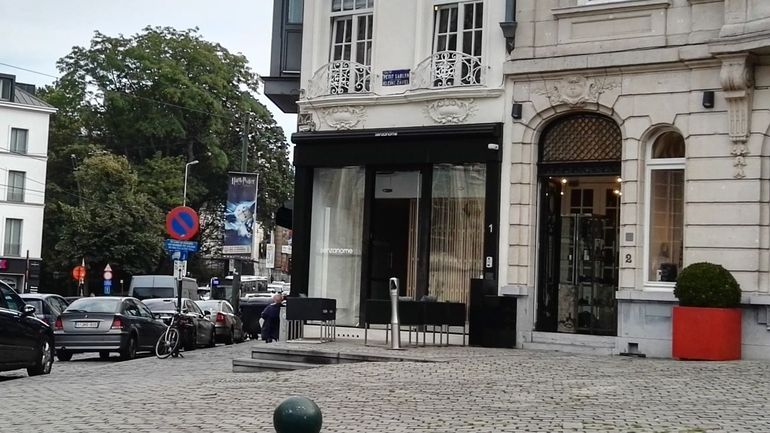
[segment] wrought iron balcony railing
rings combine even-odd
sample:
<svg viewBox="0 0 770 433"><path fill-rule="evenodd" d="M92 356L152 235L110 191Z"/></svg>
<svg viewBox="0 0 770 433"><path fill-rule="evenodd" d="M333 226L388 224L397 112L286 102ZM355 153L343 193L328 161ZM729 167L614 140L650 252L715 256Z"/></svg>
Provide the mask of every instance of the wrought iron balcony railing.
<svg viewBox="0 0 770 433"><path fill-rule="evenodd" d="M412 88L439 88L484 85L484 69L479 57L456 51L441 51L433 54L418 64L412 74Z"/></svg>
<svg viewBox="0 0 770 433"><path fill-rule="evenodd" d="M329 63L318 69L310 80L307 97L311 99L317 97L331 95L354 94L362 94L371 92L371 66L366 65L351 61L343 60L337 60Z"/></svg>

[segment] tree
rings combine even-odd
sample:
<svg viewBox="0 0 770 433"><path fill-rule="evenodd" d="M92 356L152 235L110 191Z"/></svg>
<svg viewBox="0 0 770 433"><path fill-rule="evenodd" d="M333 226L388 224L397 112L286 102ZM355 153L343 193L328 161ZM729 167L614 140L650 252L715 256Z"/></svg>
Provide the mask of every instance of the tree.
<svg viewBox="0 0 770 433"><path fill-rule="evenodd" d="M146 200L162 213L181 203L185 162L195 160L201 161L190 171L188 185L188 205L203 211L220 209L226 198L227 171L241 171L241 150L245 137L248 157L247 170L260 173L259 219L262 224L271 225L271 212L291 196L293 175L288 158L288 147L283 132L265 106L254 97L258 89L258 77L249 69L245 56L231 53L221 45L203 40L195 29L179 31L171 28L147 27L136 35L111 37L96 31L89 47L76 47L58 62L61 77L54 85L43 90L40 96L60 110L53 116L49 146L48 202L44 238L44 259L55 262L65 234L68 241L92 246L94 257L103 255L94 248L110 244L92 224L99 218L95 215L84 216L78 197L87 197L92 191L79 191L75 180L83 176L84 162L100 152L121 156L134 180L133 202L124 204L136 207ZM215 229L221 218L213 218L202 235L202 243L218 243L222 231ZM118 175L91 179L103 188L124 191L121 186L111 184L127 180ZM135 226L135 235L155 239L155 225ZM151 272L158 265L137 261L132 265L137 272ZM105 160L96 159L99 164L113 166ZM77 175L73 177L73 168L79 165ZM107 212L104 218L118 217ZM150 253L147 258L161 260ZM77 236L89 236L88 242Z"/></svg>
<svg viewBox="0 0 770 433"><path fill-rule="evenodd" d="M55 250L60 266L67 268L79 263L82 257L99 271L108 263L127 274L142 273L155 268L164 254L162 247L164 214L154 205L147 195L138 191L138 176L130 167L126 158L108 153L100 153L86 159L77 170L75 176L82 189L82 204L75 206L63 203L58 204L63 224Z"/></svg>

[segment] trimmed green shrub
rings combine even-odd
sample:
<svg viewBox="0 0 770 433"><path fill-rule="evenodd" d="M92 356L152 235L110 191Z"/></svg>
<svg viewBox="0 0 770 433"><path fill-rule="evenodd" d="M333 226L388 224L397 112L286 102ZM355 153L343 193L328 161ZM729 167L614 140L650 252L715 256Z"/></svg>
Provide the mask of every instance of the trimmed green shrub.
<svg viewBox="0 0 770 433"><path fill-rule="evenodd" d="M673 294L679 299L681 306L696 307L727 308L734 308L740 306L741 292L740 286L730 272L720 265L706 262L700 262L685 267L679 274Z"/></svg>

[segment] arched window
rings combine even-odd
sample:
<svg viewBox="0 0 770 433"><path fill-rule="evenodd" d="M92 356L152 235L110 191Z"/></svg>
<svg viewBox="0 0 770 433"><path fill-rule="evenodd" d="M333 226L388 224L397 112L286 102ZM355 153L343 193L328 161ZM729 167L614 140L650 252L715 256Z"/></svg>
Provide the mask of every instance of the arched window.
<svg viewBox="0 0 770 433"><path fill-rule="evenodd" d="M646 201L648 227L646 237L646 280L649 286L672 287L683 266L684 202L685 162L685 141L680 133L672 131L667 131L658 135L648 147L646 166L647 170L646 178L647 182Z"/></svg>

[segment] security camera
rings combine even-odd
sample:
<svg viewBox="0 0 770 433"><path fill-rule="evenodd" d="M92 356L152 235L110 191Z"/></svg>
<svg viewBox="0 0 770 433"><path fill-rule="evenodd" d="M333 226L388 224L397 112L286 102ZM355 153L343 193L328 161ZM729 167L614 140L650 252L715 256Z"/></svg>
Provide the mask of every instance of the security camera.
<svg viewBox="0 0 770 433"><path fill-rule="evenodd" d="M499 150L499 145L495 143L489 143L488 145L488 149L491 150Z"/></svg>

